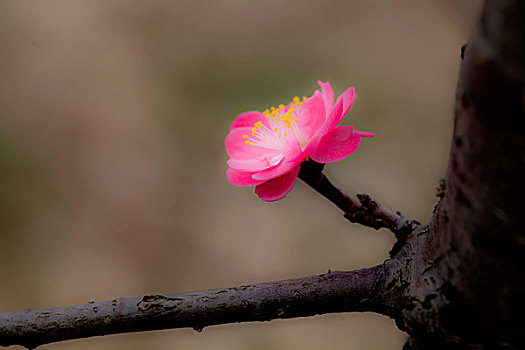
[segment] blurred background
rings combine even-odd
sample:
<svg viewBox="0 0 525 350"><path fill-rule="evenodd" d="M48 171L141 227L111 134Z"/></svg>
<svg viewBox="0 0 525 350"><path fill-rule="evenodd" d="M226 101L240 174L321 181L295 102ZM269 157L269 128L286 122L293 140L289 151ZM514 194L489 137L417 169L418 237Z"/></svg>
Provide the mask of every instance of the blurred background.
<svg viewBox="0 0 525 350"><path fill-rule="evenodd" d="M373 266L385 260L393 243L392 234L350 224L336 207L300 182L284 200L271 204L260 201L250 188L235 188L225 179L226 159L223 142L232 119L240 112L289 102L293 96L311 95L319 79L332 82L337 94L352 85L360 95L345 122L378 135L364 141L361 148L347 160L326 167L330 179L347 193L368 192L386 205L426 223L436 202L435 186L445 172L452 128L452 113L461 47L467 40L480 8L480 1L381 1L377 0L333 1L63 1L1 1L0 8L0 310L43 308L106 300L119 296L184 292L305 276L333 270L350 270ZM372 313L350 313L291 320L208 327L201 333L186 329L111 336L65 342L41 347L48 350L96 349L400 349L406 338L388 318Z"/></svg>

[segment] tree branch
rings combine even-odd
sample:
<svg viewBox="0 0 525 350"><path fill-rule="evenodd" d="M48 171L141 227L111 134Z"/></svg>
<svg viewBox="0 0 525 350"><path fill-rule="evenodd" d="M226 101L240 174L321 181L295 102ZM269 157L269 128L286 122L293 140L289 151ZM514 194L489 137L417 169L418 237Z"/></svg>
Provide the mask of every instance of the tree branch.
<svg viewBox="0 0 525 350"><path fill-rule="evenodd" d="M331 183L322 172L324 165L310 160L302 163L299 177L306 183L337 206L345 213L344 216L352 222L377 229L382 228L386 228L393 232L399 240L403 240L420 224L416 221L407 219L398 211L395 212L379 203L367 194L356 194L357 201L347 196Z"/></svg>
<svg viewBox="0 0 525 350"><path fill-rule="evenodd" d="M43 344L65 340L119 333L190 327L198 331L209 325L251 321L268 321L273 319L311 316L326 313L357 311L375 311L388 314L392 305L396 304L394 298L386 293L386 282L396 264L386 263L375 267L351 272L329 272L323 275L223 289L174 295L152 295L139 298L119 298L109 301L48 309L0 312L0 346L21 345L31 349Z"/></svg>

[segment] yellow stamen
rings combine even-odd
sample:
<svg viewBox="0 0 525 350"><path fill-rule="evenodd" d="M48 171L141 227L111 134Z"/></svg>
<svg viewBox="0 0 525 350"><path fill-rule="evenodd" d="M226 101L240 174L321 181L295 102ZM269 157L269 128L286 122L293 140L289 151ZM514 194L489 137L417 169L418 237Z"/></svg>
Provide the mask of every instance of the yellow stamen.
<svg viewBox="0 0 525 350"><path fill-rule="evenodd" d="M300 110L304 100L308 99L308 97L304 96L302 102L300 96L295 96L289 104L285 106L284 104L279 104L277 108L273 106L267 109L262 112L272 123L273 121L271 130L275 132L279 131L280 127L275 126L275 122L280 122L287 128L294 131L293 127L297 120L298 115L295 114ZM261 121L259 121L254 123L252 130L252 135L256 137L257 129L263 126ZM283 135L287 138L290 133L285 132L277 135L280 139Z"/></svg>

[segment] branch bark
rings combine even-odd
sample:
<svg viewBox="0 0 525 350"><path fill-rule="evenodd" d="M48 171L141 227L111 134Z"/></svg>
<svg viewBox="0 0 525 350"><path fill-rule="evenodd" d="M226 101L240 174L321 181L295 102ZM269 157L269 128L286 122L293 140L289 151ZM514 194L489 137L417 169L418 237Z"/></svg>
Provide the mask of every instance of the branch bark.
<svg viewBox="0 0 525 350"><path fill-rule="evenodd" d="M138 298L118 298L108 301L48 309L0 312L0 346L21 345L31 349L41 345L66 340L120 333L190 327L198 331L209 325L312 316L326 313L360 311L372 311L398 318L407 276L407 260L391 259L376 267L350 272L329 272L323 275L223 289L172 295L151 295ZM349 220L375 229L388 228L399 238L398 244L401 248L409 234L424 229L419 223L405 219L399 212L393 212L365 194L357 194L358 202L345 195L322 174L323 164L307 161L302 164L299 177L343 210Z"/></svg>
<svg viewBox="0 0 525 350"><path fill-rule="evenodd" d="M329 272L323 275L223 289L172 295L151 295L138 298L119 298L103 302L90 302L86 304L48 309L0 312L0 346L19 345L32 349L40 345L65 340L120 333L176 328L193 327L197 332L210 325L252 321L266 321L277 319L311 316L325 313L373 310L388 314L393 308L395 301L385 284L395 271L396 264L387 263L376 267L350 272Z"/></svg>
<svg viewBox="0 0 525 350"><path fill-rule="evenodd" d="M367 194L357 194L357 201L346 195L328 180L322 171L325 165L309 160L301 163L301 169L299 173L299 178L333 203L344 212L344 216L351 222L359 224L376 229L382 228L386 228L393 232L398 239L403 239L415 229L420 224L416 221L407 219L398 211L395 212L379 203Z"/></svg>

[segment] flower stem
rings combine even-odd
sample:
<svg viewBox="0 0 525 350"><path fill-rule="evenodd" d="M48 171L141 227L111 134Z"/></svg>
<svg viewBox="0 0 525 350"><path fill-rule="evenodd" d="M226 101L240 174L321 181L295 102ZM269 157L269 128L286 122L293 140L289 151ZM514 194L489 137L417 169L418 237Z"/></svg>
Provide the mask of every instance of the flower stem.
<svg viewBox="0 0 525 350"><path fill-rule="evenodd" d="M358 223L375 229L386 228L393 232L398 239L403 239L416 228L420 224L413 220L411 221L407 219L398 211L395 212L379 203L367 194L356 194L357 200L345 195L342 191L332 184L322 172L324 165L310 160L302 162L299 177L306 183L333 203L344 212L344 216L351 222Z"/></svg>

